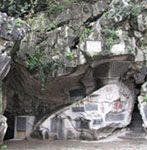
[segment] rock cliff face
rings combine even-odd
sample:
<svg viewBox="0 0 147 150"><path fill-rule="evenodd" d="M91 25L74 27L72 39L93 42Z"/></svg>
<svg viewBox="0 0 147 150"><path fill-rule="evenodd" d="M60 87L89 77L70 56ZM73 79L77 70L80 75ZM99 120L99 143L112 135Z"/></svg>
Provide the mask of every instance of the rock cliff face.
<svg viewBox="0 0 147 150"><path fill-rule="evenodd" d="M40 8L33 6L31 13L26 16L25 20L32 28L31 33L29 26L21 20L8 17L6 14L2 13L0 15L3 16L0 23L1 30L0 49L2 52L0 59L3 63L0 66L4 71L0 71L0 75L2 79L7 75L6 81L4 81L7 104L6 112L8 112L14 115L36 115L36 121L39 121L42 117L47 116L55 111L68 105L72 104L102 87L111 84L121 83L125 85L124 89L128 89L131 87L134 92L132 97L130 106L127 114L127 109L124 105L128 121L121 128L129 124L131 118L130 116L136 99L134 95L138 94L135 89L136 85L140 85L145 82L147 73L146 65L147 55L146 51L147 47L147 17L146 13L147 7L147 0L92 0L88 1L78 0L71 1L67 0L60 1L56 0L52 2L46 0L45 9L48 5L48 9L43 11L37 12L35 10ZM11 57L15 60L10 70L11 55ZM119 125L111 129L114 129L120 127ZM118 97L122 95L118 92ZM104 120L104 124L108 124ZM27 31L29 34L25 35ZM106 116L102 118L105 120ZM7 74L10 68L9 74Z"/></svg>
<svg viewBox="0 0 147 150"><path fill-rule="evenodd" d="M146 8L147 6L146 1L137 1L125 0L121 1L114 0L110 1L91 1L93 2L80 1L73 3L69 4L69 6L64 8L61 12L54 15L49 15L46 11L37 13L35 17L28 19L28 23L32 24L32 32L27 36L23 40L21 48L18 54L18 56L26 60L27 60L27 56L31 55L38 51L42 52L44 56L41 61L45 64L51 65L51 75L58 76L64 74L64 67L73 67L87 62L89 63L98 55L111 55L128 54L132 54L136 57L134 61L140 61L142 62L146 60L146 30L147 26L146 17ZM63 5L61 1L61 5Z"/></svg>
<svg viewBox="0 0 147 150"><path fill-rule="evenodd" d="M6 77L10 69L11 65L12 59L14 59L15 53L18 49L19 47L19 43L26 33L30 31L30 27L24 22L20 19L15 19L11 17L7 16L7 14L5 13L1 13L0 11L0 83L2 83L1 81ZM7 124L7 118L2 115L4 112L6 102L5 95L5 86L1 86L0 84L0 88L3 92L2 94L1 92L0 103L0 140L0 144L2 144L8 125Z"/></svg>
<svg viewBox="0 0 147 150"><path fill-rule="evenodd" d="M22 41L21 40L25 35L26 33L30 31L30 28L25 22L18 18L19 19L16 19L12 17L7 16L7 14L5 13L1 13L0 11L0 79L3 80L6 76L10 69L10 65L11 59L16 51L18 51L18 41Z"/></svg>

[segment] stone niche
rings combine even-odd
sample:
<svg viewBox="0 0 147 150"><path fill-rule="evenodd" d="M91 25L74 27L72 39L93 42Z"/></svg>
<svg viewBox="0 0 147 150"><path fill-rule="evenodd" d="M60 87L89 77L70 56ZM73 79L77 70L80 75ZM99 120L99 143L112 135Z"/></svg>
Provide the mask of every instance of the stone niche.
<svg viewBox="0 0 147 150"><path fill-rule="evenodd" d="M94 92L88 96L77 102L59 111L52 115L42 122L39 126L41 128L47 129L50 138L53 139L85 139L89 140L89 139L93 140L98 139L105 137L109 135L117 128L121 128L125 127L130 124L131 118L131 114L133 109L134 103L134 99L135 101L133 90L130 90L126 85L121 82L120 82L113 84L109 84ZM104 131L104 130L107 130L106 135ZM108 130L111 129L110 131Z"/></svg>
<svg viewBox="0 0 147 150"><path fill-rule="evenodd" d="M129 61L112 61L110 62L106 62L101 64L94 68L93 75L94 79L95 79L102 82L101 84L104 85L111 83L114 83L114 79L115 80L121 79L119 78L125 76L126 73L129 69L130 64L131 66L131 62Z"/></svg>
<svg viewBox="0 0 147 150"><path fill-rule="evenodd" d="M15 119L15 129L14 138L17 139L24 139L29 137L32 131L34 125L35 117L33 116L27 116L21 115L23 116L16 116Z"/></svg>
<svg viewBox="0 0 147 150"><path fill-rule="evenodd" d="M85 94L85 89L82 87L76 87L69 90L69 97L70 101L74 102L81 99L85 97L86 93Z"/></svg>

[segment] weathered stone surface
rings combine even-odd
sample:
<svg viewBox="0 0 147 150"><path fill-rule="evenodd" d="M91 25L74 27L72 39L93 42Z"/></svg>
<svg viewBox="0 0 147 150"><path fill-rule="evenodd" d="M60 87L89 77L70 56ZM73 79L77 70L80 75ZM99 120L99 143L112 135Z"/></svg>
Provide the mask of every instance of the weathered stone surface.
<svg viewBox="0 0 147 150"><path fill-rule="evenodd" d="M98 109L98 108L97 104L89 104L85 105L86 112L87 111L97 111Z"/></svg>
<svg viewBox="0 0 147 150"><path fill-rule="evenodd" d="M30 26L28 26L25 22L20 19L19 18L15 19L12 17L7 16L7 14L5 13L1 13L0 11L0 80L3 80L7 75L10 69L11 65L11 57L14 57L15 53L19 50L18 40L19 41L24 37L26 33L30 31ZM0 144L2 144L4 136L6 132L7 128L7 122L6 124L7 118L2 115L0 115ZM1 106L3 106L5 102L2 100L5 98L2 98L1 102Z"/></svg>
<svg viewBox="0 0 147 150"><path fill-rule="evenodd" d="M138 106L140 111L140 113L142 117L143 122L143 126L146 132L147 130L146 131L147 127L147 82L146 82L142 85L141 90L141 92L139 97L138 98L138 102L139 102Z"/></svg>
<svg viewBox="0 0 147 150"><path fill-rule="evenodd" d="M10 41L14 41L21 40L25 35L25 34L31 30L30 26L20 19L18 18L16 19L12 17L7 16L7 14L5 13L1 13L0 11L0 37L4 38L5 39Z"/></svg>
<svg viewBox="0 0 147 150"><path fill-rule="evenodd" d="M93 121L93 125L99 125L103 123L103 119L101 118L99 119L94 119Z"/></svg>
<svg viewBox="0 0 147 150"><path fill-rule="evenodd" d="M106 117L106 121L109 121L107 122L111 121L115 122L116 121L123 121L125 116L123 113L119 113L113 112L115 113L111 112L107 114ZM117 110L117 109L116 108L116 110Z"/></svg>
<svg viewBox="0 0 147 150"><path fill-rule="evenodd" d="M0 144L4 143L3 142L4 137L8 126L7 125L7 120L5 116L1 115L0 116Z"/></svg>
<svg viewBox="0 0 147 150"><path fill-rule="evenodd" d="M116 62L108 63L103 61L102 65L97 64L96 56L101 55L106 56L107 54L112 55L116 55L133 54L136 62L141 62L140 66L147 60L146 47L146 14L145 16L146 1L132 0L112 0L106 1L95 1L91 2L85 1L80 1L71 5L71 6L52 18L45 12L39 12L27 20L31 24L33 31L25 37L21 43L20 51L16 54L26 62L30 56L39 51L43 56L41 60L45 65L49 66L50 73L52 77L60 76L68 72L66 68L74 67L87 62L90 65L89 70L82 72L72 74L47 83L46 90L41 92L40 87L40 83L32 78L26 71L19 66L16 65L11 71L12 75L9 76L8 86L10 91L7 93L9 104L8 108L10 112L21 114L21 113L34 114L38 116L48 114L54 110L69 104L70 96L69 90L78 85L84 87L87 95L100 86L100 82L103 82L102 86L109 83L115 83L124 77L129 71L131 63L129 62ZM98 133L103 135L97 138L105 136L101 131L108 131L111 133L115 128L127 126L131 117L126 115L126 110L129 110L128 114L131 114L133 103L132 93L124 86L120 91L117 88L123 85L115 85L116 91L104 91L90 95L83 103L87 102L89 104L84 104L84 110L82 103L77 106L71 106L75 109L70 109L71 112L77 114L82 113L78 117L68 119L64 116L65 121L68 125L69 135L72 135L70 131L74 132L73 138L80 137L81 131L76 132L73 126L75 118L78 119L77 127L84 126L86 129L88 126L86 120L92 119L89 125L93 124L93 127L89 126L90 128L98 130ZM130 76L136 80L136 83L142 83L145 79L146 73L142 75L139 74ZM7 34L2 34L4 38L14 39L14 41L23 35L23 32L15 36L15 32L10 32L10 38ZM84 140L86 136L93 139L93 133L88 133L83 131L82 136ZM93 112L100 112L93 118L90 116L86 119L87 112L94 116ZM89 106L93 103L97 102L98 98L100 102L97 106L97 110L95 106ZM50 135L58 138L60 137L57 132ZM97 98L100 93L104 93L104 97ZM18 106L16 111L11 106L13 105ZM98 127L104 126L104 130L99 130ZM5 49L5 46L1 45L0 49ZM51 77L47 75L47 81ZM127 100L131 100L129 105ZM127 103L131 108L127 108ZM123 119L123 114L127 121ZM118 116L113 115L115 112ZM13 28L17 31L17 27ZM92 60L96 60L94 64ZM70 120L71 119L73 124L72 125ZM62 136L62 129L60 133ZM105 114L102 117L101 114ZM127 89L126 91L122 89Z"/></svg>
<svg viewBox="0 0 147 150"><path fill-rule="evenodd" d="M84 104L84 109L82 104L71 106L75 109L70 108L73 114L85 114L89 113L93 115L93 114L100 111L100 114L106 114L110 112L117 113L123 113L127 110L125 109L126 103L119 98L119 92L115 92L116 96L113 102L108 103L109 108L104 102L97 103L98 96L101 92L97 94L97 93L89 95L89 93L94 90L95 86L93 85L99 86L99 82L95 81L93 75L93 69L87 65L83 65L77 68L74 72L70 74L51 81L47 82L44 90L41 90L41 87L39 81L35 80L27 71L22 65L16 64L11 69L10 73L7 77L6 83L7 87L6 96L7 102L7 106L6 111L12 114L23 115L21 114L35 115L38 122L41 118L49 114L54 112L59 109L63 108L71 103L75 103L77 99L73 99L69 96L79 96L82 92L84 87L84 91L91 91L85 94L90 96L86 99L87 103ZM90 120L90 126L91 124L95 130L99 126L104 126L105 119L97 113L93 119L90 115L86 120ZM72 124L68 119L64 119L67 121L63 124L67 124L71 128L67 130L72 130L74 134L73 138L74 137L79 137L80 133L78 130L75 134L75 129L71 126L75 124L76 128L83 126L83 121L81 124L81 117L84 116L79 116ZM111 58L106 58L102 60L98 60L102 63L107 62L115 60L115 64L117 64L117 57L109 57ZM119 56L119 60L123 61L120 63L125 65L126 67L128 63L125 63L126 60L130 61L124 56ZM45 127L39 128L39 132L45 132L44 135L51 131ZM127 101L129 92L125 91L123 87L121 88L120 93L124 93ZM109 93L102 92L105 94L100 99L105 101L105 95L109 95L107 97L113 93L110 89ZM57 133L52 132L53 139L58 138ZM123 73L121 70L117 75L117 79ZM113 72L121 68L115 68L117 65L114 65ZM97 61L97 70L100 70L99 66ZM84 122L84 128L89 126ZM134 91L132 88L131 90L133 93ZM112 111L109 111L110 107ZM12 107L16 106L15 109ZM124 68L126 72L126 68L124 67ZM46 129L45 131L41 129ZM99 77L99 74L96 75ZM73 90L73 93L70 92ZM55 127L55 125L52 126ZM66 138L66 132L65 135ZM111 95L110 98L111 100Z"/></svg>
<svg viewBox="0 0 147 150"><path fill-rule="evenodd" d="M27 22L31 24L32 30L30 34L25 37L21 43L20 51L17 53L19 58L21 58L25 63L28 59L28 56L31 56L39 50L41 50L43 55L42 60L43 64L48 65L51 70L49 75L54 77L69 73L66 69L67 67L71 68L87 62L91 65L91 60L95 59L95 56L104 55L115 55L134 54L136 62L142 62L147 59L146 50L146 17L145 12L146 6L146 2L137 0L136 1L120 0L121 1L113 0L107 1L86 1L70 2L69 5L62 10L61 13L49 14L45 11L36 13L36 15L31 18L27 18ZM62 2L60 2L62 6Z"/></svg>
<svg viewBox="0 0 147 150"><path fill-rule="evenodd" d="M49 136L50 134L50 138L52 138L52 134L56 134L59 139L60 137L60 132L62 132L63 133L62 138L65 139L67 138L70 139L66 136L70 133L66 134L65 134L71 127L72 131L72 135L73 135L71 138L76 139L86 139L90 140L99 139L105 137L106 137L112 133L116 128L120 128L125 127L130 123L131 119L131 114L134 104L135 98L133 93L127 86L120 82L116 82L115 84L109 84L94 92L85 98L76 103L53 114L40 124L40 126L42 126L46 128L50 131ZM62 123L60 122L59 126L53 131L50 126L53 122L52 118L57 118L57 119L54 123L55 124L57 123L59 118L62 120ZM78 131L79 134L75 133ZM104 130L108 132L103 132Z"/></svg>
<svg viewBox="0 0 147 150"><path fill-rule="evenodd" d="M11 57L6 54L6 52L2 53L0 55L0 80L3 80L9 71L10 69L10 65Z"/></svg>
<svg viewBox="0 0 147 150"><path fill-rule="evenodd" d="M16 19L12 17L7 16L7 14L5 13L1 13L0 11L0 80L3 80L9 71L10 70L11 54L16 53L14 52L19 50L17 49L15 49L15 43L16 41L20 41L25 35L28 32L30 32L30 26L20 19L18 18Z"/></svg>

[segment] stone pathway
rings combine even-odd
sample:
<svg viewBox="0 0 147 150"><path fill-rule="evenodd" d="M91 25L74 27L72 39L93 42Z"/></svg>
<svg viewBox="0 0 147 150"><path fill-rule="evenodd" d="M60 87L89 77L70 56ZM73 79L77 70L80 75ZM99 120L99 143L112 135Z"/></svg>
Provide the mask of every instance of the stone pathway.
<svg viewBox="0 0 147 150"><path fill-rule="evenodd" d="M8 150L146 150L147 148L147 140L145 139L140 139L126 140L118 141L106 142L88 141L68 141L63 140L51 141L45 140L47 141L40 140L36 140L32 139L28 141L7 141L4 143L8 146Z"/></svg>

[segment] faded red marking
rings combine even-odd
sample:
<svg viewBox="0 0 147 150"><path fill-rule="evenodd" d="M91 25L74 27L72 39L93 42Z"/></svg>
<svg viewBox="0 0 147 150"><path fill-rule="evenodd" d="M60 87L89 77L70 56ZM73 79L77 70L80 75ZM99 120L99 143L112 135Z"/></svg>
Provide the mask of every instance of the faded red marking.
<svg viewBox="0 0 147 150"><path fill-rule="evenodd" d="M113 109L118 110L118 109L122 109L123 105L123 103L119 100L115 102L113 106Z"/></svg>

